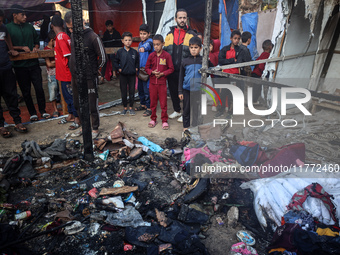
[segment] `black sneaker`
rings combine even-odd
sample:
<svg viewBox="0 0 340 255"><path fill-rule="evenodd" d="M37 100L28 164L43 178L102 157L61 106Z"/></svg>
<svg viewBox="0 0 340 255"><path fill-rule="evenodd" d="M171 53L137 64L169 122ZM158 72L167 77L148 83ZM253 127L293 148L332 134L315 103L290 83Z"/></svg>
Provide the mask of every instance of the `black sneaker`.
<svg viewBox="0 0 340 255"><path fill-rule="evenodd" d="M226 118L227 119L232 119L233 118L233 114L230 112L228 112Z"/></svg>
<svg viewBox="0 0 340 255"><path fill-rule="evenodd" d="M135 111L132 109L129 110L129 115L134 116L135 115Z"/></svg>
<svg viewBox="0 0 340 255"><path fill-rule="evenodd" d="M223 116L225 113L226 112L222 110L218 110L214 116L215 118Z"/></svg>
<svg viewBox="0 0 340 255"><path fill-rule="evenodd" d="M126 115L128 111L129 110L125 109L119 113L121 114L119 115Z"/></svg>

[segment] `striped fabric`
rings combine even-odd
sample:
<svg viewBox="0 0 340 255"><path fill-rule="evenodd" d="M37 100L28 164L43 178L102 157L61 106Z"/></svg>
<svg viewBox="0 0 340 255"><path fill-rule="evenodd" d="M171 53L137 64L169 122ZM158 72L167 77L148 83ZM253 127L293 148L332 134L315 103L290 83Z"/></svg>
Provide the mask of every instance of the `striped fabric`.
<svg viewBox="0 0 340 255"><path fill-rule="evenodd" d="M11 5L16 4L23 6L25 8L27 8L39 5L45 3L57 3L65 1L63 0L14 0L16 1L10 0L0 0L0 8L2 9L6 9L10 8Z"/></svg>

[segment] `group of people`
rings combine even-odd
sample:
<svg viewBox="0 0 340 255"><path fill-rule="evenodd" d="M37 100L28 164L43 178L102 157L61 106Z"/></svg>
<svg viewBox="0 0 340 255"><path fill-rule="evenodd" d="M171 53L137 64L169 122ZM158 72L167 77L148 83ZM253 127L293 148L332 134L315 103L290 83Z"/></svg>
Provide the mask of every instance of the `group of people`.
<svg viewBox="0 0 340 255"><path fill-rule="evenodd" d="M114 63L114 68L120 72L120 88L124 108L120 115L135 115L135 111L144 111L143 116L146 117L150 116L151 120L148 125L151 129L157 125L157 104L160 103L162 128L169 129L168 118L173 119L179 117L178 121L183 123L183 131L198 124L198 107L194 107L200 100L201 75L199 71L202 66L202 34L190 28L187 24L187 12L183 9L177 9L175 16L176 26L172 27L165 39L160 35L155 35L151 41L150 32L147 25L143 24L139 28L141 41L137 51L131 48L132 34L128 32L123 33L122 40L124 47L118 50ZM238 29L231 32L231 44L226 46L219 50L220 44L219 40L211 40L210 45L209 61L208 66L227 65L252 61L251 53L247 47L251 42L251 32L245 32L241 34ZM232 95L229 90L223 89L220 94L222 98L222 105L218 106L215 117L220 117L228 110L226 118L232 118ZM251 67L233 68L224 68L223 72L260 78L266 64L258 64L252 72ZM263 44L264 51L258 59L268 59L273 46L270 40L266 40ZM133 110L134 98L135 78L138 74L138 91L141 104ZM169 90L174 112L168 116L167 112L167 89ZM253 102L257 101L261 91L261 87L254 87ZM236 86L244 90L244 82L237 82ZM183 115L181 111L181 101L183 101ZM129 95L129 106L128 108L127 95Z"/></svg>
<svg viewBox="0 0 340 255"><path fill-rule="evenodd" d="M114 29L112 20L106 21L107 30L102 41L94 31L84 25L84 45L87 50L89 61L86 72L92 128L92 137L96 138L99 133L98 93L97 89L99 69L104 78L108 62L112 62L113 78L119 73L121 94L123 107L121 115L135 115L135 111L144 111L142 116L151 118L148 126L153 129L157 124L157 106L160 102L162 127L166 131L169 127L168 118L179 118L178 122L183 122L184 131L191 126L197 125L198 112L196 107L191 107L191 103L199 100L201 75L198 70L202 67L202 34L190 28L187 24L187 12L183 9L177 9L175 16L176 26L173 26L164 39L162 35L157 34L151 40L149 26L145 23L140 26L139 33L141 41L138 46L138 50L132 48L132 34L126 31L121 35ZM26 17L23 7L16 5L12 5L12 21L7 26L3 25L4 14L0 10L0 61L1 93L15 122L15 130L22 132L27 132L27 128L22 125L18 105L16 86L17 81L29 112L31 121L39 120L31 96L31 82L35 88L39 111L42 118L48 119L52 116L45 111L46 104L42 81L41 70L37 59L15 61L11 62L8 53L14 56L18 55L18 51L29 52L36 52L39 48L39 38L34 28L26 22ZM67 12L63 20L59 14L54 15L50 24L46 49L54 49L56 58L46 58L49 94L54 109L53 116L58 116L57 105L58 94L60 93L67 104L68 117L61 119L58 124L72 123L68 129L73 130L80 128L74 135L80 135L82 131L79 116L79 102L77 86L77 70L73 37L72 12ZM220 49L219 39L210 41L209 66L226 65L251 61L251 56L247 47L251 40L251 35L248 31L241 34L237 29L231 33L231 44ZM262 76L264 64L260 64L251 72L251 68L230 68L222 71L233 74L250 75L258 78ZM228 101L228 112L227 117L232 115L231 103L232 99L228 91L221 91L222 105L218 107L217 117L223 115ZM267 59L272 48L272 41L268 40L263 43L264 52L258 59ZM10 132L4 126L4 119L0 107L0 132L3 137L10 137ZM138 78L138 91L141 105L134 107L134 101L136 74ZM111 47L118 47L124 45L116 53L106 57L104 46ZM167 115L167 99L168 89L170 95L174 112ZM258 90L254 94L254 102L260 94ZM65 32L66 26L71 34L71 38ZM183 116L181 112L181 101L183 101ZM237 84L242 90L244 84ZM61 91L59 91L58 80L60 83ZM15 75L12 71L13 66Z"/></svg>
<svg viewBox="0 0 340 255"><path fill-rule="evenodd" d="M11 8L12 21L5 26L3 23L4 13L0 10L0 50L2 51L0 55L1 95L4 99L9 109L10 114L15 122L15 129L19 132L27 132L27 128L22 125L18 105L18 96L16 88L16 81L20 88L29 113L31 122L39 120L31 95L31 82L35 90L39 110L41 117L47 119L52 116L45 111L46 106L44 90L43 91L41 69L39 65L38 59L20 60L11 62L9 58L9 54L16 56L20 52L37 52L40 46L39 37L33 26L26 22L26 15L23 7L19 5L13 5ZM71 123L68 129L73 130L80 129L74 135L81 135L82 131L79 116L79 96L77 86L77 70L73 37L72 12L67 12L63 20L59 14L53 16L48 34L48 45L44 48L54 50L55 57L50 58L46 58L49 95L54 109L53 116L58 117L57 102L57 98L60 92L67 105L68 116L60 120L57 124L62 124ZM87 50L89 63L88 62L86 73L92 130L92 137L95 138L99 135L99 118L97 82L98 74L98 70L103 67L106 61L106 56L103 44L98 35L91 29L84 26L84 45ZM1 107L0 110L0 131L2 136L6 138L11 136L10 131L4 127L4 119ZM66 29L65 24L71 34L71 38L65 33ZM59 91L58 80L60 83L61 92ZM13 66L15 75L11 72Z"/></svg>

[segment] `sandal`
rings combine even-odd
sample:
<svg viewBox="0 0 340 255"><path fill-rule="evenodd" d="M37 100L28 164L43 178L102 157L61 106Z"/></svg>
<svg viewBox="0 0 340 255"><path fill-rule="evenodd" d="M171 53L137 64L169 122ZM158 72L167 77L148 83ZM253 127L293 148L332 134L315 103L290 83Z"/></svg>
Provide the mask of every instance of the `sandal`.
<svg viewBox="0 0 340 255"><path fill-rule="evenodd" d="M153 111L146 109L148 110L145 110L144 114L143 112L143 117L146 117L151 116L152 112Z"/></svg>
<svg viewBox="0 0 340 255"><path fill-rule="evenodd" d="M99 136L99 132L92 132L92 139L94 139L98 137Z"/></svg>
<svg viewBox="0 0 340 255"><path fill-rule="evenodd" d="M157 121L152 120L148 123L148 127L150 128L154 128L157 124Z"/></svg>
<svg viewBox="0 0 340 255"><path fill-rule="evenodd" d="M37 121L39 120L37 115L32 115L30 118L31 123L32 122Z"/></svg>
<svg viewBox="0 0 340 255"><path fill-rule="evenodd" d="M3 138L8 138L12 136L12 133L5 127L1 127L0 129L0 133Z"/></svg>
<svg viewBox="0 0 340 255"><path fill-rule="evenodd" d="M14 130L21 133L27 133L28 130L27 129L22 123L18 123L20 124L15 125Z"/></svg>
<svg viewBox="0 0 340 255"><path fill-rule="evenodd" d="M139 107L135 107L135 111L138 111L147 110L147 108L142 106L142 105L137 106Z"/></svg>
<svg viewBox="0 0 340 255"><path fill-rule="evenodd" d="M164 130L168 130L169 128L169 124L167 122L163 122L162 125L162 129Z"/></svg>
<svg viewBox="0 0 340 255"><path fill-rule="evenodd" d="M73 122L69 127L68 129L70 130L74 130L79 128L80 126L80 124L75 122Z"/></svg>
<svg viewBox="0 0 340 255"><path fill-rule="evenodd" d="M51 115L47 113L43 113L42 116L42 118L47 119L48 119L52 116Z"/></svg>
<svg viewBox="0 0 340 255"><path fill-rule="evenodd" d="M74 122L74 120L72 120L68 121L67 118L63 118L57 123L60 124L67 124L69 122Z"/></svg>
<svg viewBox="0 0 340 255"><path fill-rule="evenodd" d="M56 111L54 113L53 111L52 117L55 118L59 117L59 113L60 112Z"/></svg>

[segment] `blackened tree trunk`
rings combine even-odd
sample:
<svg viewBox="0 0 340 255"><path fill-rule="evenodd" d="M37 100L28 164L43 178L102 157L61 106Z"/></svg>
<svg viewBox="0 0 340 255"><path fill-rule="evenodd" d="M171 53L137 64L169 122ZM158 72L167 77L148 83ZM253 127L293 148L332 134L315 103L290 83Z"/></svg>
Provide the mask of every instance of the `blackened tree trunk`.
<svg viewBox="0 0 340 255"><path fill-rule="evenodd" d="M82 10L82 0L72 0L71 5L72 15L73 31L75 51L75 55L76 59L77 81L77 86L79 94L79 98L80 118L82 125L82 129L84 148L84 159L90 161L94 160L92 140L92 136L90 120L88 95L88 91L86 71L88 62L88 55L86 51L85 53L84 40Z"/></svg>

